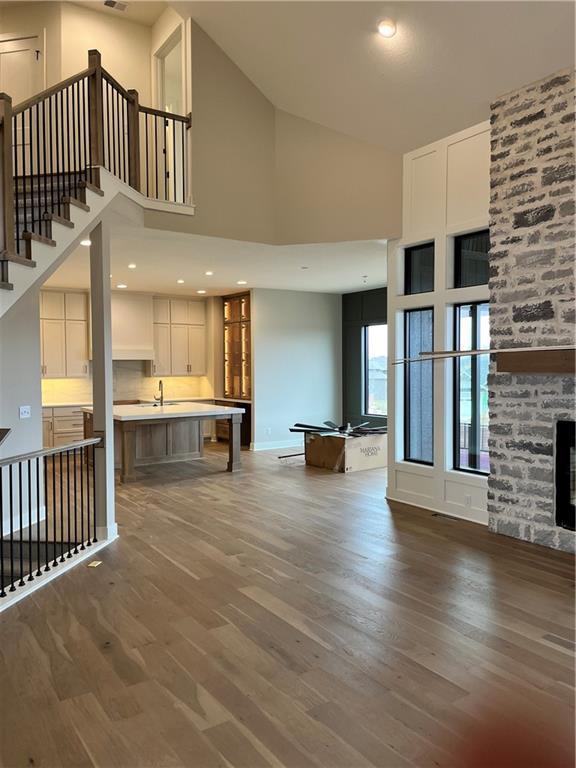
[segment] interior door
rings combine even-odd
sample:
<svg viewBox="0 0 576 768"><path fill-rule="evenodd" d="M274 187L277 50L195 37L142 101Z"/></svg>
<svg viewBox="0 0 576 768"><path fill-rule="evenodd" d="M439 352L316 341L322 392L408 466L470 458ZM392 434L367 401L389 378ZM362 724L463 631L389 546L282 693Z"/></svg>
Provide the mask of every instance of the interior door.
<svg viewBox="0 0 576 768"><path fill-rule="evenodd" d="M0 91L11 95L13 107L26 100L44 89L44 72L43 35L21 35L6 33L0 33ZM28 145L29 127L25 116L25 122L23 127L22 120L17 120L14 138L14 145L23 146L23 133L25 137L25 144Z"/></svg>
<svg viewBox="0 0 576 768"><path fill-rule="evenodd" d="M188 329L187 325L173 325L171 327L171 347L172 369L172 375L177 376L184 376L189 375L189 356Z"/></svg>

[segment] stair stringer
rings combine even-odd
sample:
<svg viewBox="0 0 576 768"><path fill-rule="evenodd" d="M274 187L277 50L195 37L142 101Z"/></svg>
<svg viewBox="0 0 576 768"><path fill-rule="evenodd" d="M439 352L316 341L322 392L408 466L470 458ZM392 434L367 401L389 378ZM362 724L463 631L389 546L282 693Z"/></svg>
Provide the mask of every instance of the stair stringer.
<svg viewBox="0 0 576 768"><path fill-rule="evenodd" d="M70 219L75 226L71 228L54 220L52 227L52 239L57 242L55 246L35 241L31 242L31 259L37 263L35 267L21 265L15 262L10 262L10 282L14 285L13 290L0 290L0 318L28 291L35 287L39 288L79 245L81 240L89 237L90 233L106 214L110 214L118 224L129 219L133 225L136 221L144 227L144 211L151 210L188 216L194 215L194 207L149 199L126 184L104 169L99 169L100 190L105 194L101 195L89 189L86 190L86 205L90 207L88 211L74 205L70 205Z"/></svg>

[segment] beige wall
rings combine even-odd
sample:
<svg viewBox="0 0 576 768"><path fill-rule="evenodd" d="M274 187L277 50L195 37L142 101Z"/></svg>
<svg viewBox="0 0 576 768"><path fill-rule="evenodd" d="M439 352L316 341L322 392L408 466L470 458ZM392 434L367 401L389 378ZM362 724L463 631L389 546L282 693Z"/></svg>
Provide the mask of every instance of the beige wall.
<svg viewBox="0 0 576 768"><path fill-rule="evenodd" d="M401 229L402 156L377 146L366 143L285 112L278 110L276 114L276 234L278 243L306 243L399 237Z"/></svg>
<svg viewBox="0 0 576 768"><path fill-rule="evenodd" d="M226 55L197 25L192 24L192 91L193 149L192 160L193 194L197 207L196 215L191 223L191 231L199 234L261 242L274 242L274 107Z"/></svg>
<svg viewBox="0 0 576 768"><path fill-rule="evenodd" d="M38 3L16 3L0 7L0 32L19 35L28 34L36 34L45 30L46 45L45 50L46 87L59 82L61 76L61 4L53 2L40 2Z"/></svg>
<svg viewBox="0 0 576 768"><path fill-rule="evenodd" d="M31 289L0 319L0 427L12 429L12 433L0 448L0 457L12 456L40 449L42 444L41 390L39 373L40 365L40 327L38 290ZM32 410L30 419L19 419L19 407L23 405L30 405Z"/></svg>
<svg viewBox="0 0 576 768"><path fill-rule="evenodd" d="M62 79L70 76L87 68L87 50L98 49L102 55L102 64L125 88L138 90L141 104L151 105L151 28L116 16L112 16L68 3L62 3Z"/></svg>

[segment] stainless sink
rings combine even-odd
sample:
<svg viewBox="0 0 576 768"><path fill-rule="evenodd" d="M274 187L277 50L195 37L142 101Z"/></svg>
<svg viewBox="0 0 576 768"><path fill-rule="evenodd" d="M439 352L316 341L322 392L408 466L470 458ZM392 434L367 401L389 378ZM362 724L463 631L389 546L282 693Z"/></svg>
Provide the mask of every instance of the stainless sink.
<svg viewBox="0 0 576 768"><path fill-rule="evenodd" d="M141 403L136 406L139 407L144 408L155 407L160 407L160 403L156 402L152 403ZM169 406L182 404L178 402L166 402L163 407L167 407Z"/></svg>

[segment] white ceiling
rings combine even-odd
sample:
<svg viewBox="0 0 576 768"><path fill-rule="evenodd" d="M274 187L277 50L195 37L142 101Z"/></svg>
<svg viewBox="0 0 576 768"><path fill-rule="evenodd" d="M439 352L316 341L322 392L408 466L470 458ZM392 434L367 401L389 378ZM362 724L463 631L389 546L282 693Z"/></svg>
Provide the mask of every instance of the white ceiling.
<svg viewBox="0 0 576 768"><path fill-rule="evenodd" d="M277 246L151 230L124 228L114 232L111 248L112 289L120 283L128 285L126 290L167 294L192 294L199 289L206 289L206 295L220 295L249 288L260 288L341 293L386 285L386 241L368 241L311 245L297 245ZM87 288L89 284L89 248L79 247L47 282L48 286L62 288ZM237 280L247 280L247 286L237 286ZM136 269L128 269L128 263L136 263ZM213 277L206 276L205 271L214 271ZM185 279L184 284L178 284L177 279Z"/></svg>
<svg viewBox="0 0 576 768"><path fill-rule="evenodd" d="M503 93L543 77L558 69L574 65L574 3L568 2L221 2L170 2L184 17L191 15L214 40L277 107L341 132L403 152L423 145L488 118L490 102ZM395 37L387 40L376 34L377 23L384 17L393 17L399 27Z"/></svg>
<svg viewBox="0 0 576 768"><path fill-rule="evenodd" d="M73 4L85 7L92 10L112 15L117 18L135 22L148 26L152 26L167 7L167 3L160 0L119 0L127 4L127 8L123 11L108 7L104 5L104 0L74 0Z"/></svg>

